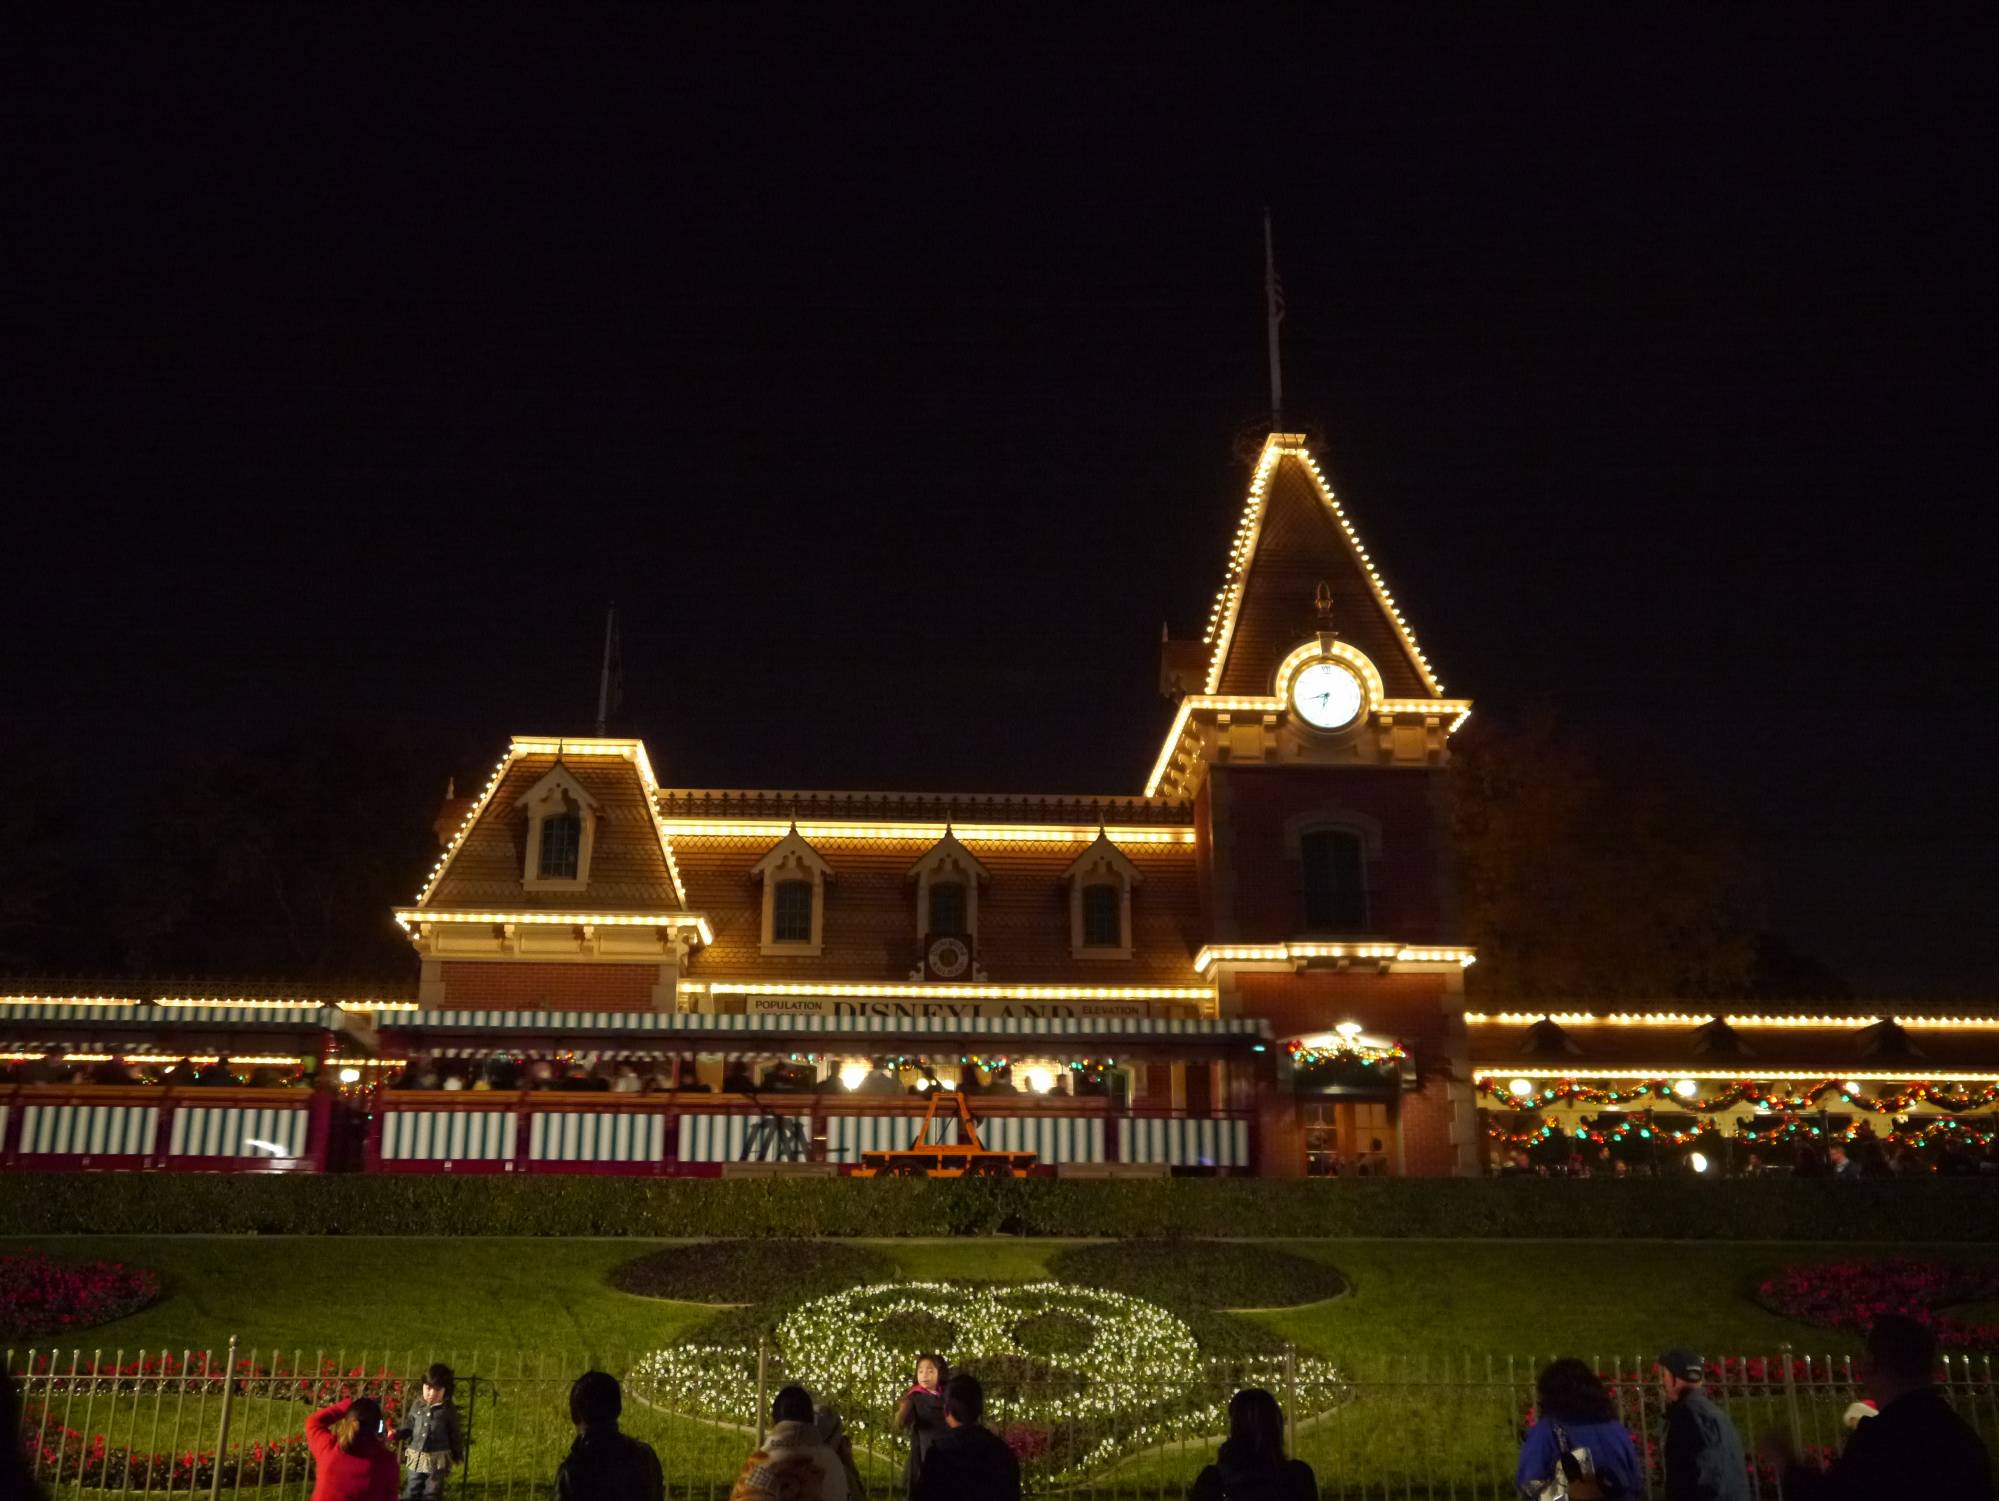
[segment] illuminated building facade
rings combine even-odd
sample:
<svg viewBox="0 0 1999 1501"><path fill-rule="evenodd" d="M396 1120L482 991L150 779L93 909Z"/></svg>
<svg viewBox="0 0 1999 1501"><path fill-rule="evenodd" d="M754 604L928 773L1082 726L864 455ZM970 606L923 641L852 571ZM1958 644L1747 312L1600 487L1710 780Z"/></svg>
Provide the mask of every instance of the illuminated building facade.
<svg viewBox="0 0 1999 1501"><path fill-rule="evenodd" d="M1277 433L1263 447L1205 639L1165 645L1161 682L1178 706L1143 793L1076 798L675 788L660 784L640 742L519 737L480 794L446 813L447 847L413 904L397 911L422 960L419 1000L427 1016L494 1010L665 1013L722 1027L771 1019L825 1073L887 1056L920 1059L947 1083L965 1077L966 1058L1009 1057L1015 1079L1060 1080L1078 1052L1113 1061L1110 1096L1135 1115L1227 1124L1219 1158L1170 1164L1282 1175L1339 1169L1448 1174L1477 1165L1460 977L1472 958L1455 931L1441 781L1451 735L1471 706L1446 695L1301 438ZM1032 1024L1072 1029L1068 1045L1004 1029Z"/></svg>

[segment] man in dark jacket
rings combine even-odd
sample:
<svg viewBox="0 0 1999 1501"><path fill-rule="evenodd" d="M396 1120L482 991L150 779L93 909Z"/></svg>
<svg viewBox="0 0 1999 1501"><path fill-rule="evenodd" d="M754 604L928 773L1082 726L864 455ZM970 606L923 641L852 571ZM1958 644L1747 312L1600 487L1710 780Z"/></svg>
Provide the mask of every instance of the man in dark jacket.
<svg viewBox="0 0 1999 1501"><path fill-rule="evenodd" d="M933 1441L920 1474L912 1501L1020 1501L1022 1490L1018 1461L1004 1441L979 1424L983 1411L983 1388L973 1375L953 1375L945 1386L945 1431Z"/></svg>
<svg viewBox="0 0 1999 1501"><path fill-rule="evenodd" d="M1703 1386L1704 1366L1697 1354L1677 1346L1664 1352L1657 1363L1666 1402L1664 1469L1666 1501L1751 1501L1746 1462L1740 1440L1729 1417L1708 1398Z"/></svg>
<svg viewBox="0 0 1999 1501"><path fill-rule="evenodd" d="M557 1501L664 1501L665 1491L662 1468L653 1447L618 1431L623 1395L616 1379L607 1373L592 1371L578 1377L570 1391L570 1413L578 1436L558 1469L555 1489Z"/></svg>
<svg viewBox="0 0 1999 1501"><path fill-rule="evenodd" d="M1783 1463L1783 1492L1788 1501L1889 1501L1903 1497L1928 1501L1994 1501L1989 1454L1975 1432L1951 1407L1935 1383L1938 1348L1933 1331L1910 1317L1890 1314L1877 1319L1867 1338L1867 1389L1878 1405L1878 1415L1860 1420L1839 1459L1826 1472L1800 1463L1780 1440L1774 1447Z"/></svg>

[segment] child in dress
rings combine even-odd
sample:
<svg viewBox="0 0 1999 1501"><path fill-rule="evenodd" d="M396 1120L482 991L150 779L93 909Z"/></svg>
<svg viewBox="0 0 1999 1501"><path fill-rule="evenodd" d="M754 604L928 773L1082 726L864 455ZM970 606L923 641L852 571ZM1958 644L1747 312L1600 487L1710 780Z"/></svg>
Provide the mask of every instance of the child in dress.
<svg viewBox="0 0 1999 1501"><path fill-rule="evenodd" d="M453 1465L462 1461L463 1451L459 1413L452 1399L456 1376L450 1367L439 1363L430 1366L424 1377L420 1399L409 1403L396 1437L406 1445L404 1461L407 1474L401 1494L405 1501L435 1501L442 1496L445 1479Z"/></svg>
<svg viewBox="0 0 1999 1501"><path fill-rule="evenodd" d="M910 1449L906 1467L906 1485L913 1494L929 1451L936 1438L945 1431L943 1386L950 1373L941 1354L925 1353L918 1356L915 1365L915 1379L898 1404L896 1425L909 1431Z"/></svg>

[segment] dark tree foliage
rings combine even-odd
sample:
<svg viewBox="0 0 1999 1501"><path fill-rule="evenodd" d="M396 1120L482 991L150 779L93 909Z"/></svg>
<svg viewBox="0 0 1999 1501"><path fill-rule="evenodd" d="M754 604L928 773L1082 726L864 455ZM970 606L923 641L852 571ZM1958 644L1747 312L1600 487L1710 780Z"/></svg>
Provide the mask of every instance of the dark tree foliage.
<svg viewBox="0 0 1999 1501"><path fill-rule="evenodd" d="M1452 767L1457 869L1465 935L1480 956L1467 981L1480 1001L1612 998L1689 999L1744 993L1752 975L1753 948L1738 914L1745 876L1741 843L1711 807L1639 752L1596 744L1543 710L1510 723L1474 722L1454 748Z"/></svg>
<svg viewBox="0 0 1999 1501"><path fill-rule="evenodd" d="M409 899L438 852L430 826L441 795L447 756L413 749L393 736L303 730L256 741L204 741L161 749L147 762L143 782L73 774L39 820L30 820L38 854L27 879L5 883L0 905L0 965L17 974L133 977L157 981L189 975L210 982L408 980L415 970L412 952L389 909Z"/></svg>

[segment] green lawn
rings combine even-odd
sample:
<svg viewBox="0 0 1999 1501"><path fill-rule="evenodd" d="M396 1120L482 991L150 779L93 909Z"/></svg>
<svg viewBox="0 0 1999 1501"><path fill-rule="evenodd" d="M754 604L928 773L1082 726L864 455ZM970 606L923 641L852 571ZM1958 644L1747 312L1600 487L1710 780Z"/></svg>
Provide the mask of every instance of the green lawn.
<svg viewBox="0 0 1999 1501"><path fill-rule="evenodd" d="M608 1269L660 1243L625 1240L477 1239L92 1238L0 1239L0 1249L126 1260L158 1269L167 1292L152 1308L84 1335L87 1348L179 1348L223 1343L232 1331L259 1348L560 1352L566 1357L642 1351L669 1342L709 1315L704 1306L630 1297L606 1286ZM1343 1298L1301 1309L1251 1315L1307 1349L1347 1359L1392 1352L1431 1357L1536 1355L1558 1347L1601 1355L1649 1353L1678 1340L1725 1351L1773 1351L1785 1341L1816 1351L1848 1349L1835 1336L1768 1315L1748 1297L1757 1278L1789 1260L1851 1257L1853 1250L1754 1243L1291 1241L1285 1250L1331 1262L1346 1274L1353 1290ZM1045 1275L1046 1259L1067 1242L994 1239L875 1242L912 1279L1028 1280ZM1937 1246L1920 1254L1953 1259L1991 1258L1999 1250Z"/></svg>

